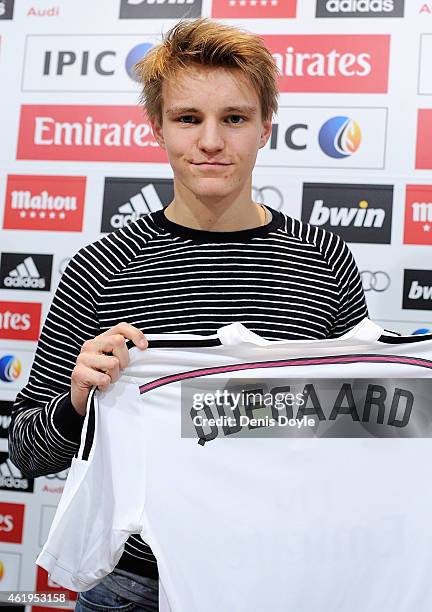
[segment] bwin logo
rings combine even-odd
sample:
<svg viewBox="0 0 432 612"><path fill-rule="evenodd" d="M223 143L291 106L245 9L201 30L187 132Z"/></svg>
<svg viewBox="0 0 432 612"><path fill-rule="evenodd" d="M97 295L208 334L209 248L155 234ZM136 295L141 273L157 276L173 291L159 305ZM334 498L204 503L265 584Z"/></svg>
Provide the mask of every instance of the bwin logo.
<svg viewBox="0 0 432 612"><path fill-rule="evenodd" d="M110 219L110 224L115 230L123 227L129 223L137 220L142 216L160 209L163 207L162 203L153 184L149 184L142 188L139 193L131 197L129 201L118 208L119 212L113 215Z"/></svg>
<svg viewBox="0 0 432 612"><path fill-rule="evenodd" d="M315 200L309 221L310 224L320 226L327 224L334 227L375 227L382 228L385 218L385 210L380 208L369 208L366 199L359 202L358 208L354 207L350 208L346 207L328 207L324 205L323 200Z"/></svg>
<svg viewBox="0 0 432 612"><path fill-rule="evenodd" d="M420 285L417 280L413 280L411 284L408 296L408 298L414 300L423 299L428 300L432 300L432 286L427 286L429 285L424 286Z"/></svg>

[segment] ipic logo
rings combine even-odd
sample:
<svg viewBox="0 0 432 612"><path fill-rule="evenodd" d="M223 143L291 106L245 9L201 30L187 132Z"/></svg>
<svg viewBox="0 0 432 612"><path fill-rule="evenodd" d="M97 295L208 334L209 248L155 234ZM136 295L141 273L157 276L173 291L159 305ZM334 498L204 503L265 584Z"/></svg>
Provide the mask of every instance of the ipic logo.
<svg viewBox="0 0 432 612"><path fill-rule="evenodd" d="M180 18L192 18L201 16L202 4L202 0L120 0L120 19L147 19L154 18L158 19L165 18L169 19Z"/></svg>
<svg viewBox="0 0 432 612"><path fill-rule="evenodd" d="M283 165L288 167L359 168L385 168L385 149L387 122L387 108L346 108L279 106L278 115L272 125L272 133L266 146L260 151L257 165L280 166L283 159Z"/></svg>
<svg viewBox="0 0 432 612"><path fill-rule="evenodd" d="M19 377L22 371L22 365L20 360L13 355L5 355L0 357L0 380L8 383L16 381Z"/></svg>
<svg viewBox="0 0 432 612"><path fill-rule="evenodd" d="M44 55L43 76L47 76L51 74L62 76L67 68L71 66L77 67L80 75L85 76L89 74L93 70L98 74L106 76L110 76L114 74L114 70L107 59L116 55L114 50L104 50L91 57L91 52L86 50L78 54L73 51L60 51L55 53L55 57L51 58L54 54L52 51L46 51Z"/></svg>
<svg viewBox="0 0 432 612"><path fill-rule="evenodd" d="M125 66L127 72L130 77L137 82L141 83L140 79L134 69L135 64L143 57L144 57L149 50L154 46L149 43L143 43L133 47L126 57Z"/></svg>
<svg viewBox="0 0 432 612"><path fill-rule="evenodd" d="M146 55L157 41L153 35L99 35L83 34L81 35L27 35L26 39L22 85L23 91L97 91L138 93L140 81L133 68L137 61Z"/></svg>
<svg viewBox="0 0 432 612"><path fill-rule="evenodd" d="M316 17L404 17L404 0L317 0L316 9Z"/></svg>
<svg viewBox="0 0 432 612"><path fill-rule="evenodd" d="M33 492L34 488L34 479L24 477L20 470L13 464L6 452L0 452L0 490L12 490L16 492Z"/></svg>
<svg viewBox="0 0 432 612"><path fill-rule="evenodd" d="M403 296L402 307L405 309L424 310L432 310L432 270L406 269L404 272L404 277Z"/></svg>
<svg viewBox="0 0 432 612"><path fill-rule="evenodd" d="M101 225L101 232L109 232L123 227L129 223L138 220L140 217L159 210L173 200L173 185L170 179L160 179L106 178L103 205L103 213Z"/></svg>
<svg viewBox="0 0 432 612"><path fill-rule="evenodd" d="M322 183L305 183L303 189L302 220L316 226L335 232L348 242L359 243L374 243L389 244L391 240L391 229L393 194L393 186L385 185L328 184Z"/></svg>
<svg viewBox="0 0 432 612"><path fill-rule="evenodd" d="M406 190L405 212L404 241L405 244L432 245L432 185L407 185Z"/></svg>
<svg viewBox="0 0 432 612"><path fill-rule="evenodd" d="M357 122L346 116L336 116L325 122L321 128L318 137L320 146L323 152L330 157L337 159L349 157L355 153L359 149L361 142L361 129Z"/></svg>
<svg viewBox="0 0 432 612"><path fill-rule="evenodd" d="M26 290L49 291L51 286L51 278L53 255L36 254L3 253L1 258L0 277L0 286L7 289Z"/></svg>
<svg viewBox="0 0 432 612"><path fill-rule="evenodd" d="M0 20L3 19L12 19L13 17L14 4L14 0L0 0Z"/></svg>

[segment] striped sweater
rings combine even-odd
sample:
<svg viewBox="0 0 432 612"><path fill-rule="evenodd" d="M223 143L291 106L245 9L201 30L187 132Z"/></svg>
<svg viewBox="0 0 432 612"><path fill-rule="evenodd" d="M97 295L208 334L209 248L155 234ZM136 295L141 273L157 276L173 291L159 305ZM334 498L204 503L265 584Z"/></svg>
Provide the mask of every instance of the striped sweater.
<svg viewBox="0 0 432 612"><path fill-rule="evenodd" d="M74 256L63 274L42 330L28 383L17 396L9 429L9 451L12 462L27 476L35 477L57 472L67 468L78 449L83 419L74 409L70 401L70 376L83 343L124 320L148 333L179 333L214 334L219 327L238 321L268 340L322 339L341 336L368 314L357 267L347 245L334 234L301 222L267 206L272 214L270 222L258 228L229 232L212 232L188 228L168 220L162 210L151 213L83 248ZM138 535L132 535L116 568L143 576L157 578L156 561L149 548Z"/></svg>

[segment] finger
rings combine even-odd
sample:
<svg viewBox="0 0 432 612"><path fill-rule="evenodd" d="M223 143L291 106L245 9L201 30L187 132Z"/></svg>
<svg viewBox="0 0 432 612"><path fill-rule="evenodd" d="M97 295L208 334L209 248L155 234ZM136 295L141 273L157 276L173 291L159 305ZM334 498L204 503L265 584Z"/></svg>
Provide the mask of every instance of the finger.
<svg viewBox="0 0 432 612"><path fill-rule="evenodd" d="M116 334L114 335L109 335L105 336L101 335L95 337L94 339L88 340L84 343L82 347L81 352L99 353L110 353L119 348L125 347L126 340L125 337L120 334Z"/></svg>
<svg viewBox="0 0 432 612"><path fill-rule="evenodd" d="M102 337L119 334L130 340L139 348L144 349L148 347L148 342L143 332L136 327L129 324L125 322L121 322L98 336L96 337Z"/></svg>
<svg viewBox="0 0 432 612"><path fill-rule="evenodd" d="M71 381L72 379L72 384L81 389L88 389L95 386L102 391L106 391L111 383L111 377L107 374L81 364L76 366L72 372Z"/></svg>
<svg viewBox="0 0 432 612"><path fill-rule="evenodd" d="M119 366L121 370L127 367L127 366L129 362L129 353L127 347L125 343L122 345L114 347L112 351L113 356L118 360Z"/></svg>
<svg viewBox="0 0 432 612"><path fill-rule="evenodd" d="M81 365L85 367L99 371L109 375L111 379L111 382L115 382L119 378L120 372L120 364L119 359L115 356L110 356L102 354L90 353L81 353L77 359L77 365Z"/></svg>

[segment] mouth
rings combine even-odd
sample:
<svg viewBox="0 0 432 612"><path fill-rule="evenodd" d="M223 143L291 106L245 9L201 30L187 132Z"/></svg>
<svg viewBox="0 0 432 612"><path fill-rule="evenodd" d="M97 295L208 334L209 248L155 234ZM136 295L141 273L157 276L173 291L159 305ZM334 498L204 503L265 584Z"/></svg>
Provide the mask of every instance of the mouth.
<svg viewBox="0 0 432 612"><path fill-rule="evenodd" d="M212 163L193 163L191 164L204 169L224 168L231 166L232 164Z"/></svg>

